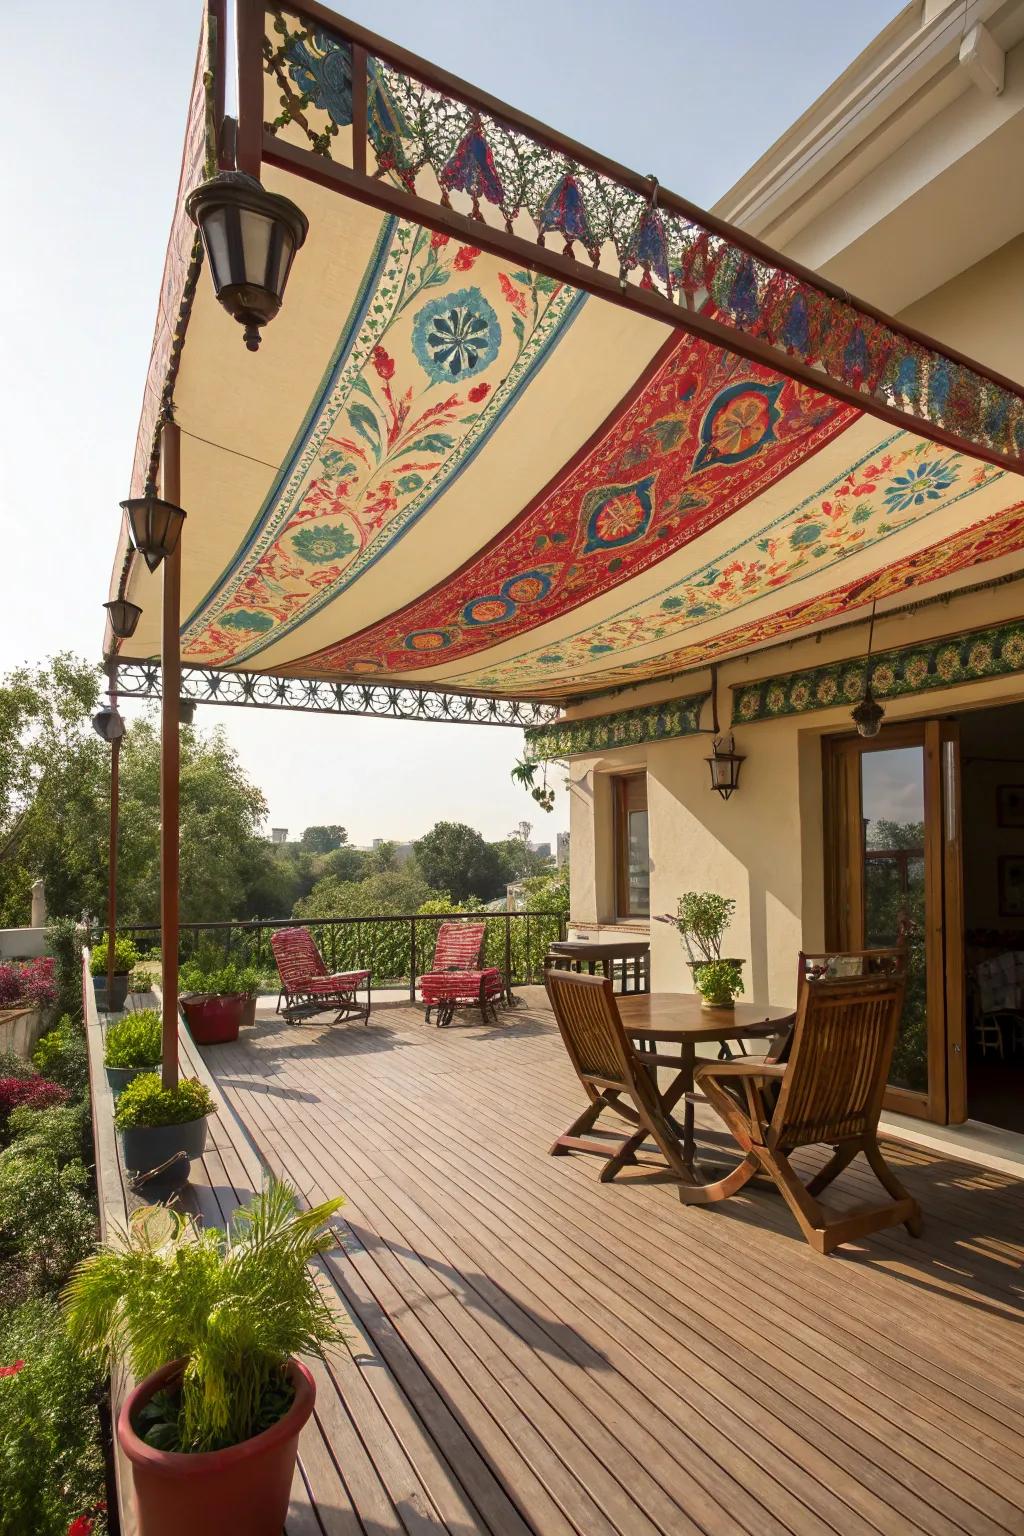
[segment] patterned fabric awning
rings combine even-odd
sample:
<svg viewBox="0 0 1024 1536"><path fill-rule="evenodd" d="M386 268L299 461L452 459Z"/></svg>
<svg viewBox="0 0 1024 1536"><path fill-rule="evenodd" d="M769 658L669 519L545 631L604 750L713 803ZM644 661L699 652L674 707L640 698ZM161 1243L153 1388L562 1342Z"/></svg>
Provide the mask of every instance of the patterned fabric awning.
<svg viewBox="0 0 1024 1536"><path fill-rule="evenodd" d="M596 158L503 120L494 110L420 80L341 23L337 34L275 8L267 13L262 182L300 204L311 224L280 313L254 356L216 302L180 207L176 214L136 466L135 490L149 477L155 422L169 401L181 433L183 663L323 679L381 679L498 696L559 699L671 674L847 618L872 604L921 596L1024 566L1024 402L1014 386L913 336L748 245L731 244L713 222L636 178L617 182ZM160 586L121 541L112 583L145 610L124 656L144 660L159 654ZM210 114L199 80L181 192L201 178L202 123Z"/></svg>

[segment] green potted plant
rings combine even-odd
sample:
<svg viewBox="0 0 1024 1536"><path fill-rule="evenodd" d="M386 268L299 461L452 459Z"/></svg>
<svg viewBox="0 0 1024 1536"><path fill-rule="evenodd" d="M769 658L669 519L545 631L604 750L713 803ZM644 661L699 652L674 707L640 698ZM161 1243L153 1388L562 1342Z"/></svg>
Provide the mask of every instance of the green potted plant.
<svg viewBox="0 0 1024 1536"><path fill-rule="evenodd" d="M302 1213L289 1186L272 1180L264 1191L236 1213L228 1233L197 1226L190 1217L156 1206L135 1213L125 1241L99 1250L77 1267L63 1294L70 1334L79 1347L109 1367L123 1359L139 1382L121 1407L117 1427L118 1441L132 1467L140 1536L223 1536L230 1531L252 1536L279 1536L286 1517L300 1431L312 1413L316 1386L299 1354L323 1357L327 1347L345 1338L307 1266L314 1257L337 1243L327 1224L343 1202L339 1197Z"/></svg>
<svg viewBox="0 0 1024 1536"><path fill-rule="evenodd" d="M160 1065L162 1056L162 1018L156 1010L145 1009L129 1013L108 1027L105 1034L104 1064L107 1078L115 1097L133 1080L144 1073L150 1073Z"/></svg>
<svg viewBox="0 0 1024 1536"><path fill-rule="evenodd" d="M107 1012L120 1012L124 1007L128 991L129 977L139 958L138 949L129 937L116 937L114 947L113 985L110 998L106 998L106 983L108 964L108 949L109 935L105 933L102 939L90 952L90 970L93 977L98 1007Z"/></svg>
<svg viewBox="0 0 1024 1536"><path fill-rule="evenodd" d="M164 1089L159 1074L147 1073L137 1077L124 1088L118 1099L114 1114L114 1123L122 1138L124 1164L129 1170L145 1172L159 1167L179 1153L191 1159L203 1155L207 1138L207 1119L217 1109L208 1089L195 1078L181 1079L173 1090Z"/></svg>
<svg viewBox="0 0 1024 1536"><path fill-rule="evenodd" d="M220 965L210 965L200 957L184 964L179 973L180 1004L193 1039L202 1045L226 1042L237 1039L240 1025L254 1023L256 1001L261 975L255 968L243 966L230 960Z"/></svg>
<svg viewBox="0 0 1024 1536"><path fill-rule="evenodd" d="M676 926L685 947L694 983L706 1007L733 1007L736 994L743 992L742 973L743 959L722 956L722 940L735 913L736 901L713 892L686 892L678 898L676 916L667 915L658 919Z"/></svg>

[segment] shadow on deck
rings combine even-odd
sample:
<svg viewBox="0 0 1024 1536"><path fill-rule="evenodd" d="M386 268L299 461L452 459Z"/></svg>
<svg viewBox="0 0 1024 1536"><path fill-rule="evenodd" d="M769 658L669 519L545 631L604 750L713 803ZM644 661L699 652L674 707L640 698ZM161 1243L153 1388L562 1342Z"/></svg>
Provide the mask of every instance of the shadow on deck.
<svg viewBox="0 0 1024 1536"><path fill-rule="evenodd" d="M885 1151L926 1211L924 1239L889 1230L824 1260L809 1251L777 1196L758 1186L716 1210L683 1209L662 1174L642 1166L601 1187L593 1159L547 1157L551 1139L579 1110L579 1093L550 1016L533 1005L447 1031L425 1025L420 1009L389 1009L365 1026L294 1025L265 1016L234 1045L206 1049L204 1060L231 1110L223 1129L312 1201L341 1190L349 1203L324 1274L352 1319L353 1346L320 1371L317 1423L302 1446L304 1493L288 1531L418 1536L422 1532L613 1536L922 1532L934 1536L1024 1531L1024 1469L1019 1456L1024 1356L1024 1187L1005 1176L890 1142ZM719 1126L699 1126L708 1156L733 1156ZM870 1175L854 1166L836 1188L856 1202Z"/></svg>

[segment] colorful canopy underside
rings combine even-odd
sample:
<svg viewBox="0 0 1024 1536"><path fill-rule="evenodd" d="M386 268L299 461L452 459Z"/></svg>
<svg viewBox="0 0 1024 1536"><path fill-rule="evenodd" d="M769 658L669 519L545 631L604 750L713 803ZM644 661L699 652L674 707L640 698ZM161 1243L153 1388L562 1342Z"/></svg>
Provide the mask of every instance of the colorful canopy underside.
<svg viewBox="0 0 1024 1536"><path fill-rule="evenodd" d="M378 184L480 217L480 245L267 162L263 184L299 203L310 221L281 312L252 356L195 263L191 229L177 210L161 312L187 314L187 331L158 325L135 478L143 484L162 391L181 430L181 501L188 514L182 545L182 659L184 664L328 679L376 678L499 696L559 699L677 672L847 618L872 604L923 596L1024 566L1024 483L1012 465L1024 452L1024 404L1016 391L812 288L628 188L615 201L598 175L524 136L372 56L367 62L368 173ZM267 15L265 117L277 143L353 164L352 51L345 40L276 9ZM694 334L650 311L527 265L526 252L555 235L564 256L718 325L713 334ZM145 610L124 657L159 655L160 586L122 540L112 583ZM195 93L182 191L200 177L202 91ZM823 387L787 373L787 357L818 370ZM775 349L781 366L747 355L751 338ZM511 235L506 252L486 248L494 228Z"/></svg>

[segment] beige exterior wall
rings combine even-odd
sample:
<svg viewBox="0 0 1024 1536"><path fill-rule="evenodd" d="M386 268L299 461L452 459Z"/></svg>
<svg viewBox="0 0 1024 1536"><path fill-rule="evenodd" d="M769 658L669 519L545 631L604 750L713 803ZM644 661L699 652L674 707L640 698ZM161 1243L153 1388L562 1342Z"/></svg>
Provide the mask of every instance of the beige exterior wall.
<svg viewBox="0 0 1024 1536"><path fill-rule="evenodd" d="M736 727L736 747L745 757L738 789L727 803L711 790L704 758L710 750L708 736L685 738L570 760L571 916L574 923L615 925L612 776L640 770L647 773L651 864L651 912L674 913L677 896L686 889L710 889L735 898L738 910L726 949L746 961L747 1000L785 1004L795 1000L797 952L824 942L824 853L822 815L821 737L853 730L847 706ZM878 618L875 644L879 650L1007 621L1024 613L1023 580ZM867 629L860 623L724 663L719 670L719 706L723 726L729 718L732 686L865 653ZM940 716L1024 699L1024 675L974 682L886 703L886 722ZM706 671L590 701L569 713L577 717L679 696L708 686ZM681 947L672 927L651 922L652 986L659 990L692 990Z"/></svg>

